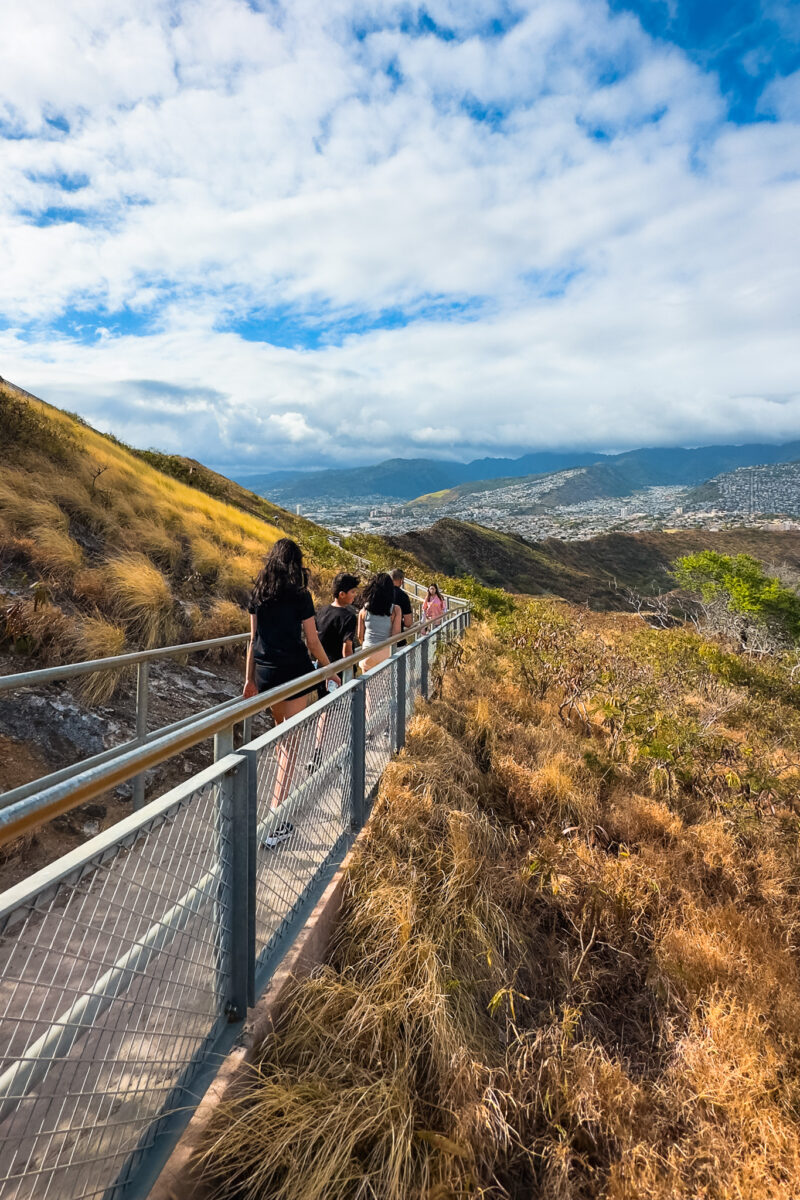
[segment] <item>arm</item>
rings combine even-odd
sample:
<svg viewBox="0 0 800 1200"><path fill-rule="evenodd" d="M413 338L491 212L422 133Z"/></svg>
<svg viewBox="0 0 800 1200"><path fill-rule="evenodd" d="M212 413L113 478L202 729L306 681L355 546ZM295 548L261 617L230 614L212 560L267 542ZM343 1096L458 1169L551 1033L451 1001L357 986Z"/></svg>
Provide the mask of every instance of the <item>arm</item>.
<svg viewBox="0 0 800 1200"><path fill-rule="evenodd" d="M330 661L321 643L316 626L315 618L313 616L303 620L303 628L307 646L313 658L317 660L321 667L330 665ZM332 676L338 683L341 682L338 676Z"/></svg>
<svg viewBox="0 0 800 1200"><path fill-rule="evenodd" d="M402 614L402 628L410 628L412 624L412 611L409 606L409 611Z"/></svg>
<svg viewBox="0 0 800 1200"><path fill-rule="evenodd" d="M353 652L353 643L351 639L348 639L344 641L342 649L342 657L345 658L350 656Z"/></svg>
<svg viewBox="0 0 800 1200"><path fill-rule="evenodd" d="M402 624L402 616L401 611L398 605L394 605L392 610L391 633L391 637L401 632Z"/></svg>
<svg viewBox="0 0 800 1200"><path fill-rule="evenodd" d="M255 680L254 644L256 633L256 614L250 614L251 632L250 640L247 651L245 674L245 681L243 691L243 697L247 699L257 694L257 686Z"/></svg>
<svg viewBox="0 0 800 1200"><path fill-rule="evenodd" d="M357 635L359 643L363 645L365 634L365 617L364 615L365 611L362 607L358 614L357 623Z"/></svg>

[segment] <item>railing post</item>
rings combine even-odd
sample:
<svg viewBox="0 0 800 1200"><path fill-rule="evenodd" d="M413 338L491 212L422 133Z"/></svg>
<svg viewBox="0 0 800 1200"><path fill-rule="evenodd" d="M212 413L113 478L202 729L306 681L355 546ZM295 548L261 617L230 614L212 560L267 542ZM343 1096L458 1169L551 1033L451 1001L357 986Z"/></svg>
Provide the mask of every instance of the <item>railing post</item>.
<svg viewBox="0 0 800 1200"><path fill-rule="evenodd" d="M429 637L423 637L421 641L420 650L421 656L420 679L420 688L422 696L427 699L428 695L429 679Z"/></svg>
<svg viewBox="0 0 800 1200"><path fill-rule="evenodd" d="M214 735L213 749L214 761L216 762L234 751L234 726L232 725Z"/></svg>
<svg viewBox="0 0 800 1200"><path fill-rule="evenodd" d="M351 830L357 833L363 826L366 820L365 803L365 795L366 709L366 685L362 678L352 692L350 733L351 773Z"/></svg>
<svg viewBox="0 0 800 1200"><path fill-rule="evenodd" d="M393 751L397 752L405 744L406 718L406 676L407 654L403 652L397 656L395 670L396 677L395 682L395 716L393 732Z"/></svg>
<svg viewBox="0 0 800 1200"><path fill-rule="evenodd" d="M242 762L233 771L230 793L230 824L232 839L231 878L230 887L231 915L230 976L227 1006L227 1014L231 1021L244 1019L248 1006L255 1004L255 899L257 822L256 757L255 752L245 752Z"/></svg>
<svg viewBox="0 0 800 1200"><path fill-rule="evenodd" d="M148 690L149 678L149 660L137 663L136 710L136 739L139 744L143 744L147 733L148 721L149 694ZM144 805L145 793L146 772L139 772L133 779L133 805L135 809L140 809Z"/></svg>

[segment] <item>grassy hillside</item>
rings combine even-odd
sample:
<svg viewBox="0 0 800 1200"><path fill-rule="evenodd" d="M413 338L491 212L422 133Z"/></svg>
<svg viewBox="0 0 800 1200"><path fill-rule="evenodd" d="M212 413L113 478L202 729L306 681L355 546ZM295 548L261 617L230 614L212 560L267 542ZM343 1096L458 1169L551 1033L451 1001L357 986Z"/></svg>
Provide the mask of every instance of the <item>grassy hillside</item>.
<svg viewBox="0 0 800 1200"><path fill-rule="evenodd" d="M273 504L193 460L179 456L134 450L0 379L0 647L58 662L103 657L133 649L239 633L247 627L245 604L254 578L273 542L287 533L303 546L317 600L327 602L334 572L354 567L356 554L371 560L378 569L402 565L412 577L426 577L428 569L410 553L397 550L378 537L358 536L334 546L327 530ZM468 592L479 611L502 611L508 602L471 581L452 580L439 572L431 573L448 591Z"/></svg>
<svg viewBox="0 0 800 1200"><path fill-rule="evenodd" d="M243 605L266 553L285 530L302 540L325 591L337 557L350 563L349 555L330 546L325 531L254 496L189 460L136 452L6 383L0 385L0 565L5 596L0 619L0 641L26 652L46 651L50 657L68 659L102 656L133 648L222 635L247 628Z"/></svg>
<svg viewBox="0 0 800 1200"><path fill-rule="evenodd" d="M631 615L593 613L534 600L496 628L472 628L465 652L455 646L439 698L418 708L405 750L385 773L375 811L349 872L344 911L327 964L313 978L296 982L246 1092L217 1112L203 1163L227 1200L315 1200L538 1197L566 1200L792 1200L800 1193L800 970L798 963L800 692L782 661L756 666L690 631L652 631Z"/></svg>
<svg viewBox="0 0 800 1200"><path fill-rule="evenodd" d="M528 594L553 594L578 602L588 602L596 608L621 606L614 583L648 593L668 590L676 585L670 569L676 557L703 549L713 549L725 553L749 553L768 564L786 563L800 570L800 533L763 531L745 528L716 532L686 530L667 533L611 534L581 541L561 541L553 538L537 543L471 523L443 520L427 528L387 539L390 544L422 561L431 570L453 575L472 575L485 585Z"/></svg>
<svg viewBox="0 0 800 1200"><path fill-rule="evenodd" d="M263 520L297 541L311 558L319 565L326 563L341 564L343 559L342 551L331 544L329 531L306 518L278 506L256 493L212 470L196 460L178 455L171 455L151 450L132 449L132 453L161 472Z"/></svg>

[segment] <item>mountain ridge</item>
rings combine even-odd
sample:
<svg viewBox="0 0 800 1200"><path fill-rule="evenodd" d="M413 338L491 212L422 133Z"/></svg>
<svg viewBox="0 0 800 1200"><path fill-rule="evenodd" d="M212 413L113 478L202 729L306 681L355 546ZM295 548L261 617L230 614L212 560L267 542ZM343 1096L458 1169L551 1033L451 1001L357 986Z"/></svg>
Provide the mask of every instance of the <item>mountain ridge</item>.
<svg viewBox="0 0 800 1200"><path fill-rule="evenodd" d="M702 447L646 447L617 453L553 451L531 452L516 458L482 458L463 463L442 460L393 458L365 467L327 469L287 476L284 472L239 477L235 480L244 487L279 503L302 503L324 498L337 499L373 497L406 502L432 501L447 502L448 496L438 497L437 493L460 489L461 494L494 488L502 478L506 486L566 470L580 468L602 479L603 467L617 472L615 487L624 486L628 491L597 491L598 483L590 484L598 495L623 495L653 485L698 486L716 475L742 467L789 461L800 457L800 441L780 443L714 444ZM557 499L553 503L571 503L569 499Z"/></svg>

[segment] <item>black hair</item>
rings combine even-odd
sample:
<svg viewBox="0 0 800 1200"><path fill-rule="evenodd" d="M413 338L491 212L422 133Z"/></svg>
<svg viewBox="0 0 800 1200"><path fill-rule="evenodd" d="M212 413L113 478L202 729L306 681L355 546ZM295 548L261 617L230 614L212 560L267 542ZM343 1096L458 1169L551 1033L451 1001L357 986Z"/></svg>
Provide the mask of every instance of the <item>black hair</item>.
<svg viewBox="0 0 800 1200"><path fill-rule="evenodd" d="M291 538L281 538L273 545L255 582L252 594L252 604L255 609L259 604L296 595L308 586L308 570L303 566L301 549Z"/></svg>
<svg viewBox="0 0 800 1200"><path fill-rule="evenodd" d="M340 592L348 592L358 587L359 583L359 578L352 574L345 572L340 572L334 578L332 585L333 599L337 598Z"/></svg>
<svg viewBox="0 0 800 1200"><path fill-rule="evenodd" d="M404 571L400 568L396 568L392 570L391 575L392 580L396 583L400 581L404 581L405 577Z"/></svg>
<svg viewBox="0 0 800 1200"><path fill-rule="evenodd" d="M444 602L444 598L441 592L437 583L433 582L428 585L427 590L429 594L431 588L435 589L435 593L442 602Z"/></svg>
<svg viewBox="0 0 800 1200"><path fill-rule="evenodd" d="M374 615L387 616L391 615L394 602L394 583L391 576L384 572L376 575L368 583L364 590L363 597L363 603L368 612Z"/></svg>

